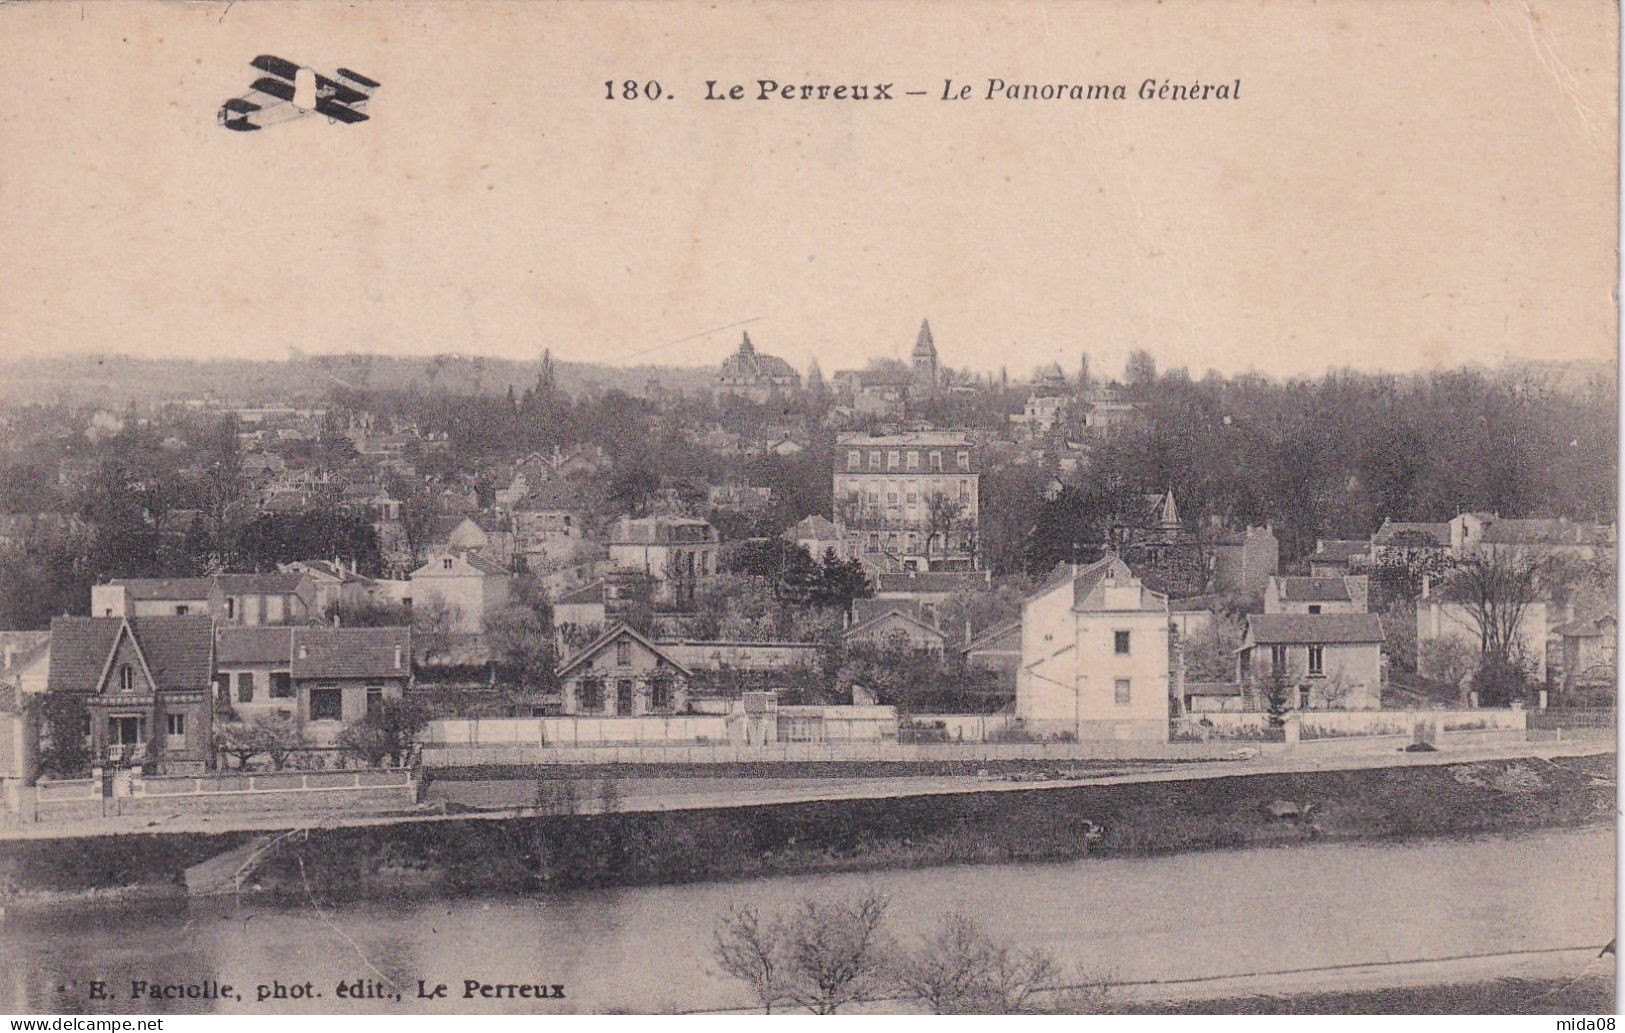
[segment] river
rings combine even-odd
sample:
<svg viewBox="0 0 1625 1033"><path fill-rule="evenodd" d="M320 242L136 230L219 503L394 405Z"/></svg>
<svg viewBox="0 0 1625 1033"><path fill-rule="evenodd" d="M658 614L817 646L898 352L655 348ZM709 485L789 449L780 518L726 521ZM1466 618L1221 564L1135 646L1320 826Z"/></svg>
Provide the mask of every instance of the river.
<svg viewBox="0 0 1625 1033"><path fill-rule="evenodd" d="M1614 935L1615 840L1612 830L1586 828L1514 836L1386 844L1345 843L1038 864L951 867L535 895L350 903L334 907L203 902L85 912L48 920L11 918L0 930L0 1011L46 1013L100 1011L660 1011L745 1005L741 988L715 972L709 954L713 920L734 900L774 910L808 897L837 898L875 889L889 897L891 930L906 944L951 909L959 909L997 937L1044 948L1074 972L1115 981L1170 979L1604 943ZM230 984L243 1000L190 999L135 1002L128 998L131 979L158 984ZM467 979L484 983L563 984L562 1002L461 997ZM334 993L340 980L400 986L405 1001L339 999ZM310 984L320 999L254 1001L258 986ZM444 1000L416 1000L418 980L448 984ZM86 1000L92 980L106 981L112 1000Z"/></svg>

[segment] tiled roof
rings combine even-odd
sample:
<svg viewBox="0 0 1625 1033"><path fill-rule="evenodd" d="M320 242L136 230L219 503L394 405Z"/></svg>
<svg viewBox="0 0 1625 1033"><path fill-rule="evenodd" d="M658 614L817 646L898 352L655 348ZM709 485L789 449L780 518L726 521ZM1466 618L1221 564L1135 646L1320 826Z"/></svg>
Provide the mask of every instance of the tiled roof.
<svg viewBox="0 0 1625 1033"><path fill-rule="evenodd" d="M1020 618L992 626L978 633L960 651L964 653L989 652L1006 652L1013 649L1019 652L1021 643L1020 636L1022 625Z"/></svg>
<svg viewBox="0 0 1625 1033"><path fill-rule="evenodd" d="M932 593L949 592L964 588L986 587L989 583L988 571L903 571L877 573L876 578L876 593L904 593L909 592Z"/></svg>
<svg viewBox="0 0 1625 1033"><path fill-rule="evenodd" d="M1355 613L1351 614L1254 614L1248 616L1247 640L1258 645L1281 644L1346 644L1379 643L1385 639L1380 619L1377 614Z"/></svg>
<svg viewBox="0 0 1625 1033"><path fill-rule="evenodd" d="M108 583L123 587L127 598L131 600L156 601L183 601L207 599L211 593L212 581L208 578L132 578L128 579L113 579Z"/></svg>
<svg viewBox="0 0 1625 1033"><path fill-rule="evenodd" d="M1243 687L1240 683L1204 681L1185 682L1184 691L1186 696L1238 696L1243 694Z"/></svg>
<svg viewBox="0 0 1625 1033"><path fill-rule="evenodd" d="M304 576L300 573L224 573L217 576L217 580L223 592L229 595L254 594L291 594L297 591Z"/></svg>
<svg viewBox="0 0 1625 1033"><path fill-rule="evenodd" d="M319 627L293 629L291 673L295 679L408 677L411 670L411 629L406 627Z"/></svg>
<svg viewBox="0 0 1625 1033"><path fill-rule="evenodd" d="M1347 602L1351 599L1346 581L1340 577L1289 577L1276 578L1281 599L1293 602Z"/></svg>
<svg viewBox="0 0 1625 1033"><path fill-rule="evenodd" d="M600 579L574 589L561 595L554 601L554 605L573 604L588 604L601 603L605 601L604 580Z"/></svg>
<svg viewBox="0 0 1625 1033"><path fill-rule="evenodd" d="M577 652L558 670L557 675L560 679L601 651L618 638L629 637L638 642L685 676L692 675L690 669L670 656L664 649L628 625L617 622Z"/></svg>
<svg viewBox="0 0 1625 1033"><path fill-rule="evenodd" d="M1501 519L1491 523L1483 529L1479 541L1484 544L1576 545L1591 546L1606 546L1614 541L1614 529L1608 525L1573 522L1562 519Z"/></svg>
<svg viewBox="0 0 1625 1033"><path fill-rule="evenodd" d="M128 625L160 691L195 690L207 686L213 673L213 620L206 616L170 616L128 619ZM53 620L48 691L93 692L126 620L122 618L59 617Z"/></svg>
<svg viewBox="0 0 1625 1033"><path fill-rule="evenodd" d="M803 518L785 531L784 536L790 540L803 539L831 540L837 537L838 529L832 521L817 513Z"/></svg>
<svg viewBox="0 0 1625 1033"><path fill-rule="evenodd" d="M291 658L293 629L289 627L250 627L222 626L217 629L216 654L217 664L287 664Z"/></svg>
<svg viewBox="0 0 1625 1033"><path fill-rule="evenodd" d="M1309 562L1345 563L1352 558L1366 554L1369 550L1371 544L1364 540L1326 540L1321 542L1316 552L1309 557Z"/></svg>
<svg viewBox="0 0 1625 1033"><path fill-rule="evenodd" d="M877 614L850 627L844 633L844 637L855 637L879 625L894 616L898 619L915 625L938 639L946 639L942 630L908 612L904 606L894 605L887 607ZM882 600L878 602L895 603L901 602L896 600Z"/></svg>
<svg viewBox="0 0 1625 1033"><path fill-rule="evenodd" d="M1403 536L1408 539L1420 536L1431 540L1434 545L1448 547L1451 543L1450 525L1446 523L1420 522L1399 522L1386 520L1372 538L1372 543L1379 545L1402 545L1406 543L1395 540Z"/></svg>
<svg viewBox="0 0 1625 1033"><path fill-rule="evenodd" d="M1613 612L1607 612L1591 618L1578 620L1560 625L1552 629L1553 634L1564 637L1594 637L1614 634L1617 627L1617 620Z"/></svg>

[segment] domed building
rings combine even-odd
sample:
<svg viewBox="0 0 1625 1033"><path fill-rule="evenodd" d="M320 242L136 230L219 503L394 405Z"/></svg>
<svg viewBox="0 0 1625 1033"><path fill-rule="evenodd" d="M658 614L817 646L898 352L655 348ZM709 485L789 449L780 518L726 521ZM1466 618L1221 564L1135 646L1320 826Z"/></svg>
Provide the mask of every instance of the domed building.
<svg viewBox="0 0 1625 1033"><path fill-rule="evenodd" d="M730 394L745 397L757 402L765 402L772 394L798 391L801 386L801 376L789 363L779 357L756 352L747 332L743 336L739 350L722 362L718 373L716 393L719 397Z"/></svg>

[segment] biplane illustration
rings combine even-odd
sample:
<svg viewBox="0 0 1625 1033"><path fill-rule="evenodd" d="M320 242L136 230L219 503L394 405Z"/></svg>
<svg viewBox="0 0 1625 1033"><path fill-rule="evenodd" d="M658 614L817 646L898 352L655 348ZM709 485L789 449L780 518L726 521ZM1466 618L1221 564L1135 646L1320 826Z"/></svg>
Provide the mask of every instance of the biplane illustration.
<svg viewBox="0 0 1625 1033"><path fill-rule="evenodd" d="M361 110L381 83L346 68L338 68L332 77L313 72L285 59L271 55L259 55L250 62L251 66L264 74L251 84L249 94L225 101L219 112L219 120L225 128L241 132L253 131L313 114L322 115L336 122L351 124L365 121L370 117Z"/></svg>

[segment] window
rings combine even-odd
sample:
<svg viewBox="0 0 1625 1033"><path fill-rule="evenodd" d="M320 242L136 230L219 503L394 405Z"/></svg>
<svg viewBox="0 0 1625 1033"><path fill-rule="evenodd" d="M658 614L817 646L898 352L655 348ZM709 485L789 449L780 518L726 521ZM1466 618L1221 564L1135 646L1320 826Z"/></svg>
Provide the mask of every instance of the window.
<svg viewBox="0 0 1625 1033"><path fill-rule="evenodd" d="M122 664L118 670L118 687L121 692L130 692L134 690L135 682L133 668L128 664Z"/></svg>
<svg viewBox="0 0 1625 1033"><path fill-rule="evenodd" d="M1115 703L1121 705L1125 705L1131 703L1131 683L1129 679L1115 679L1114 693Z"/></svg>
<svg viewBox="0 0 1625 1033"><path fill-rule="evenodd" d="M940 472L943 468L942 453L939 451L932 451L930 454L930 466L932 470Z"/></svg>
<svg viewBox="0 0 1625 1033"><path fill-rule="evenodd" d="M317 688L310 691L310 709L311 719L316 721L329 720L335 721L342 720L342 690L335 688Z"/></svg>
<svg viewBox="0 0 1625 1033"><path fill-rule="evenodd" d="M872 450L869 454L869 461L868 466L871 471L878 471L881 467L881 461L882 457L879 450Z"/></svg>
<svg viewBox="0 0 1625 1033"><path fill-rule="evenodd" d="M908 470L918 470L920 467L920 453L916 450L911 449L907 453L906 465Z"/></svg>
<svg viewBox="0 0 1625 1033"><path fill-rule="evenodd" d="M242 672L237 675L237 690L238 702L245 703L253 702L254 696L254 675L250 672Z"/></svg>
<svg viewBox="0 0 1625 1033"><path fill-rule="evenodd" d="M887 457L887 470L893 470L899 469L901 462L901 455L900 450L888 450Z"/></svg>
<svg viewBox="0 0 1625 1033"><path fill-rule="evenodd" d="M213 679L216 690L216 698L223 705L230 705L230 687L231 677L229 673L216 673Z"/></svg>
<svg viewBox="0 0 1625 1033"><path fill-rule="evenodd" d="M1312 675L1322 675L1324 671L1324 650L1322 645L1310 645L1308 649L1308 673Z"/></svg>
<svg viewBox="0 0 1625 1033"><path fill-rule="evenodd" d="M957 453L957 460L958 468L962 471L968 471L970 468L970 455L968 451L961 451Z"/></svg>
<svg viewBox="0 0 1625 1033"><path fill-rule="evenodd" d="M580 681L578 691L578 709L582 712L596 712L603 710L604 700L604 684L600 679L589 678Z"/></svg>
<svg viewBox="0 0 1625 1033"><path fill-rule="evenodd" d="M369 714L373 713L377 708L381 707L383 700L383 686L379 685L369 685L366 689L366 707Z"/></svg>
<svg viewBox="0 0 1625 1033"><path fill-rule="evenodd" d="M616 662L617 666L629 666L631 662L631 644L627 639L622 639L616 642Z"/></svg>
<svg viewBox="0 0 1625 1033"><path fill-rule="evenodd" d="M656 678L650 682L650 708L657 711L670 709L672 705L672 685L669 679L663 678Z"/></svg>
<svg viewBox="0 0 1625 1033"><path fill-rule="evenodd" d="M177 605L175 608L175 615L182 616L189 614L189 605Z"/></svg>
<svg viewBox="0 0 1625 1033"><path fill-rule="evenodd" d="M166 715L166 744L172 748L184 748L186 744L186 715L182 713L173 713Z"/></svg>
<svg viewBox="0 0 1625 1033"><path fill-rule="evenodd" d="M1272 671L1281 672L1286 669L1287 649L1286 645L1273 645L1271 648L1271 659Z"/></svg>
<svg viewBox="0 0 1625 1033"><path fill-rule="evenodd" d="M290 672L273 672L270 676L270 698L279 699L291 698L294 694L291 676Z"/></svg>
<svg viewBox="0 0 1625 1033"><path fill-rule="evenodd" d="M453 566L453 562L451 558L444 558L442 561L442 569L447 571L451 570Z"/></svg>
<svg viewBox="0 0 1625 1033"><path fill-rule="evenodd" d="M227 597L225 600L225 615L228 620L236 618L236 601L234 597Z"/></svg>
<svg viewBox="0 0 1625 1033"><path fill-rule="evenodd" d="M1323 611L1321 605L1317 604L1309 604L1306 611L1310 614L1319 614Z"/></svg>
<svg viewBox="0 0 1625 1033"><path fill-rule="evenodd" d="M1114 632L1114 651L1116 655L1130 655L1130 650L1131 632L1120 630Z"/></svg>
<svg viewBox="0 0 1625 1033"><path fill-rule="evenodd" d="M849 450L847 460L847 466L848 470L860 470L862 464L861 457L862 453L858 450Z"/></svg>

